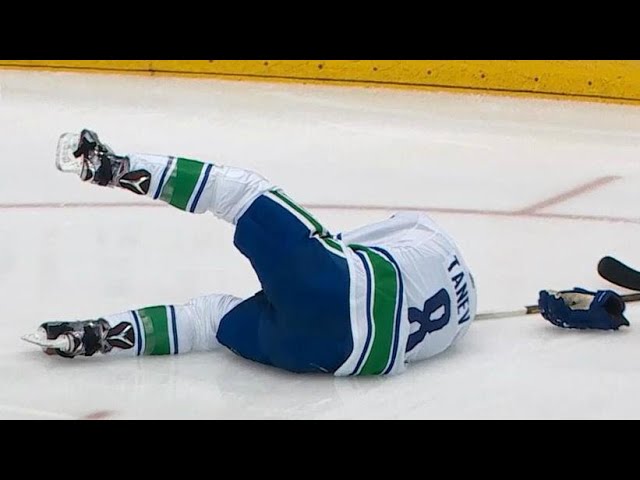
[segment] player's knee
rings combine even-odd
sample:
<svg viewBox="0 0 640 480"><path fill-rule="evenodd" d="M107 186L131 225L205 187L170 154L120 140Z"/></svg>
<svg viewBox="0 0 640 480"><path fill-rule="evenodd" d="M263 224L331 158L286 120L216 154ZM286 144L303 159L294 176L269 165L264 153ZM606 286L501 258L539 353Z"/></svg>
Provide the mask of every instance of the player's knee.
<svg viewBox="0 0 640 480"><path fill-rule="evenodd" d="M262 344L261 334L264 329L264 325L268 324L275 313L273 308L263 292L259 292L258 294L237 304L224 315L217 330L216 337L218 342L237 354L258 362L270 364Z"/></svg>
<svg viewBox="0 0 640 480"><path fill-rule="evenodd" d="M242 299L229 295L219 295L218 294L193 298L183 306L176 308L183 309L195 326L194 331L199 333L193 340L194 348L200 350L214 348L216 341L217 333L219 329L223 318L235 307L242 302Z"/></svg>

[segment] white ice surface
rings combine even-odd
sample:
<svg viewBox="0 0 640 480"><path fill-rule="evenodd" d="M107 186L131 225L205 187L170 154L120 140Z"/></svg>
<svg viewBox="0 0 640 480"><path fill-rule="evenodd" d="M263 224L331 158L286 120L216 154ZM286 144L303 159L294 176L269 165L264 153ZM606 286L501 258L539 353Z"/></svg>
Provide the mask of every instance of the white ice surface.
<svg viewBox="0 0 640 480"><path fill-rule="evenodd" d="M399 206L427 210L456 237L477 280L480 310L511 309L535 302L539 288L608 287L596 274L597 259L611 253L640 268L640 111L637 107L387 90L179 79L1 71L0 82L0 418L640 418L640 308L630 303L627 313L633 327L619 332L576 332L557 329L535 316L475 323L460 345L431 361L411 365L404 375L394 378L349 378L295 375L255 364L224 351L171 357L63 359L45 356L18 338L45 320L83 318L161 303L181 302L209 292L228 292L245 297L259 288L248 262L232 246L232 228L210 216L192 216L168 207L80 206L76 204L141 202L130 193L98 188L56 171L52 162L59 133L92 127L117 151L175 154L257 169L308 206L335 232L383 218ZM520 210L606 176L622 177L601 187L547 207L537 217L493 214Z"/></svg>

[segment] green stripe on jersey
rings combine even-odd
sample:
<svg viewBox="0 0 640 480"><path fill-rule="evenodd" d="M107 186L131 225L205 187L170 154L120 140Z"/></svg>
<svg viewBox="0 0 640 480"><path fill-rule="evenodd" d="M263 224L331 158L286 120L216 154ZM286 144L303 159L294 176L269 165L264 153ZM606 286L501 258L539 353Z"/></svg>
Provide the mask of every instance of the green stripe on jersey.
<svg viewBox="0 0 640 480"><path fill-rule="evenodd" d="M328 232L309 212L302 207L297 204L282 192L278 190L271 190L271 193L286 204L312 224L315 230L314 234L315 233L322 235L326 235Z"/></svg>
<svg viewBox="0 0 640 480"><path fill-rule="evenodd" d="M167 310L165 306L158 306L141 309L137 312L143 325L145 340L145 346L144 355L163 355L170 354L170 345Z"/></svg>
<svg viewBox="0 0 640 480"><path fill-rule="evenodd" d="M175 166L161 193L160 199L182 210L186 210L190 199L195 189L205 164L199 161L182 158L178 158Z"/></svg>
<svg viewBox="0 0 640 480"><path fill-rule="evenodd" d="M330 238L321 238L320 240L326 244L326 245L335 250L342 253L344 251L343 250L340 244L334 240Z"/></svg>
<svg viewBox="0 0 640 480"><path fill-rule="evenodd" d="M371 286L372 290L372 305L367 306L372 310L372 317L375 327L370 352L359 374L364 375L373 375L382 374L389 362L393 346L394 325L396 320L396 312L398 301L399 288L396 270L391 262L376 252L365 247L356 247L357 250L361 250L367 257L371 263L373 280Z"/></svg>

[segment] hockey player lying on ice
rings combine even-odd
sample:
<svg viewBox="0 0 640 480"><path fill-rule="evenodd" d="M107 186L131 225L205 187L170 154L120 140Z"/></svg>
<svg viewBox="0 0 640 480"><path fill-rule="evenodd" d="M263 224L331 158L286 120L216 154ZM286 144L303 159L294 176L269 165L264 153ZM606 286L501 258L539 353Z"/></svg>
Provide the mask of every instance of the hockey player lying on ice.
<svg viewBox="0 0 640 480"><path fill-rule="evenodd" d="M476 315L476 290L472 275L453 239L423 213L399 213L384 221L335 237L313 216L265 178L247 170L169 156L138 154L119 156L100 141L95 133L85 130L79 135L66 134L61 137L57 162L62 171L73 165L82 180L101 186L123 188L195 214L208 212L236 226L234 244L250 260L263 289L251 298L243 299L226 294L214 294L179 305L153 306L105 316L93 320L44 323L31 339L49 352L66 357L90 356L98 352L111 355L161 355L213 350L222 346L247 359L295 372L326 372L338 375L378 375L401 373L409 362L425 359L443 352L465 334ZM620 309L606 311L620 304L613 291L595 297L590 293L580 296L587 309L571 310L565 303L576 291L558 294L540 293L544 317L562 327L616 329L626 322Z"/></svg>

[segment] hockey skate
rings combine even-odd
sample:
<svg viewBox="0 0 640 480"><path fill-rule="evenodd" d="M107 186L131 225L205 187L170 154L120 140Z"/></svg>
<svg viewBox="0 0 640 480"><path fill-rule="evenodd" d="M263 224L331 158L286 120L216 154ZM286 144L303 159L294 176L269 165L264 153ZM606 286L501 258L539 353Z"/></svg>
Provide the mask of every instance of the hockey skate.
<svg viewBox="0 0 640 480"><path fill-rule="evenodd" d="M46 354L51 355L56 354L66 358L72 358L78 356L91 356L98 352L105 354L109 352L114 348L129 349L135 345L135 334L131 324L123 322L112 328L104 319L93 320L69 322L48 322L41 325L36 333L24 335L23 340L41 347Z"/></svg>
<svg viewBox="0 0 640 480"><path fill-rule="evenodd" d="M115 186L117 181L129 170L129 157L116 155L110 147L100 141L98 136L95 132L85 129L80 134L66 133L61 136L58 142L56 157L56 166L60 171L78 174L82 181L89 182L102 186Z"/></svg>

